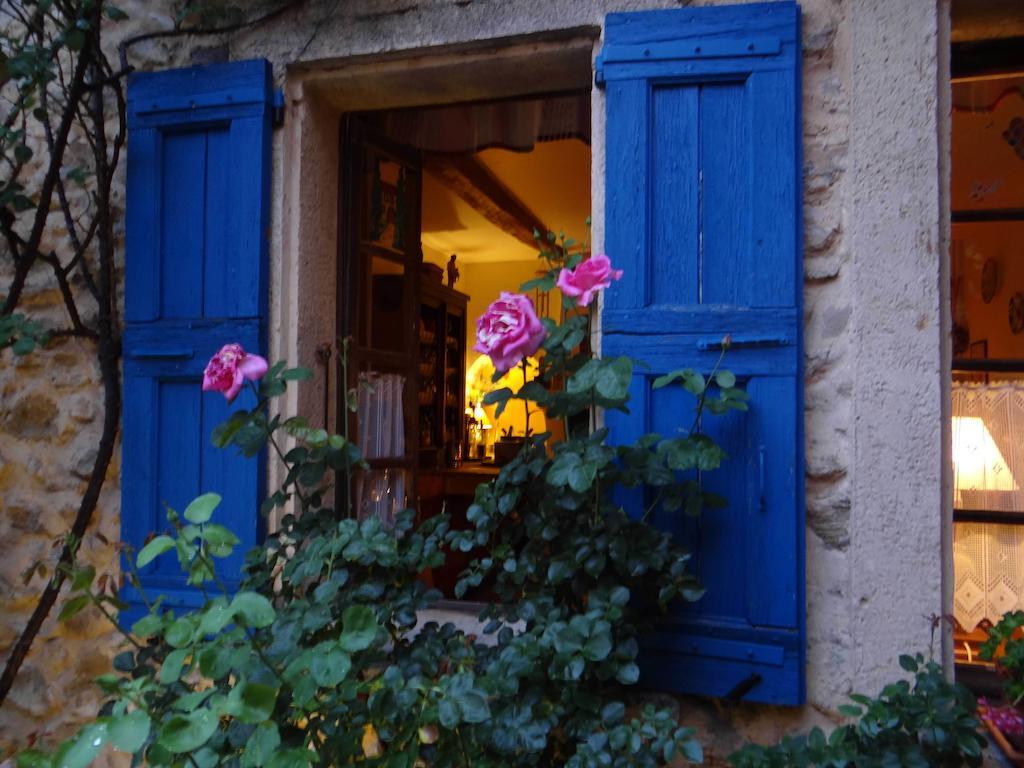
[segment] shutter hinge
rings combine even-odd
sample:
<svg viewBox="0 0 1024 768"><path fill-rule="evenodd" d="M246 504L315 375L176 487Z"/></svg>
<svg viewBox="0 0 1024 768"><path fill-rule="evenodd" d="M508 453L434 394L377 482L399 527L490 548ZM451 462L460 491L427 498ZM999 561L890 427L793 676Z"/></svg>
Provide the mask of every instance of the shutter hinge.
<svg viewBox="0 0 1024 768"><path fill-rule="evenodd" d="M277 128L283 126L285 114L285 101L282 89L275 89L272 98L272 127Z"/></svg>
<svg viewBox="0 0 1024 768"><path fill-rule="evenodd" d="M753 673L746 678L742 680L729 692L722 699L728 703L737 703L754 688L761 683L763 679L761 675L757 673Z"/></svg>
<svg viewBox="0 0 1024 768"><path fill-rule="evenodd" d="M594 77L594 82L596 87L603 88L605 84L604 67L604 57L603 51L595 58Z"/></svg>

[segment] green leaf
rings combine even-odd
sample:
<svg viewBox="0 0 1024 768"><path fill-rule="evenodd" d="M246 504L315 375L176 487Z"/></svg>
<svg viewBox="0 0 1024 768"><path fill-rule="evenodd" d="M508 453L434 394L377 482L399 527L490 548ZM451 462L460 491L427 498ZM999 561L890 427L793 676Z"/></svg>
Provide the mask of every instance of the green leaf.
<svg viewBox="0 0 1024 768"><path fill-rule="evenodd" d="M669 385L679 380L683 387L692 394L699 395L704 391L706 384L704 377L700 374L690 369L678 370L656 378L652 385L654 389L659 389Z"/></svg>
<svg viewBox="0 0 1024 768"><path fill-rule="evenodd" d="M568 482L571 489L578 493L582 493L591 488L596 477L597 469L594 464L587 462L573 467L569 470L568 477Z"/></svg>
<svg viewBox="0 0 1024 768"><path fill-rule="evenodd" d="M604 705L601 711L601 719L603 724L607 727L617 725L623 721L625 714L625 706L623 702L617 701L611 701Z"/></svg>
<svg viewBox="0 0 1024 768"><path fill-rule="evenodd" d="M86 595L79 595L68 600L63 606L58 616L58 622L63 622L69 620L83 610L90 602L90 597L87 593Z"/></svg>
<svg viewBox="0 0 1024 768"><path fill-rule="evenodd" d="M278 691L273 687L259 683L243 682L231 690L227 700L226 711L245 724L258 724L269 718L273 713L277 698Z"/></svg>
<svg viewBox="0 0 1024 768"><path fill-rule="evenodd" d="M265 597L259 594L251 592L238 592L231 602L231 612L234 617L241 618L247 626L254 628L263 628L271 625L276 617L276 613L270 601Z"/></svg>
<svg viewBox="0 0 1024 768"><path fill-rule="evenodd" d="M464 721L468 723L482 723L490 720L491 714L487 700L484 695L475 690L468 690L458 694L456 699Z"/></svg>
<svg viewBox="0 0 1024 768"><path fill-rule="evenodd" d="M32 748L23 750L16 754L15 759L17 768L52 768L53 764L49 756L37 749Z"/></svg>
<svg viewBox="0 0 1024 768"><path fill-rule="evenodd" d="M192 623L187 616L183 616L174 621L165 633L165 638L168 644L175 648L180 648L192 642L194 635L194 628Z"/></svg>
<svg viewBox="0 0 1024 768"><path fill-rule="evenodd" d="M155 614L148 614L138 620L132 625L131 630L132 634L143 639L150 637L158 633L163 628L163 618Z"/></svg>
<svg viewBox="0 0 1024 768"><path fill-rule="evenodd" d="M295 367L283 371L280 376L281 379L287 381L300 381L311 380L313 377L313 371L306 367Z"/></svg>
<svg viewBox="0 0 1024 768"><path fill-rule="evenodd" d="M201 495L192 501L186 508L183 514L185 519L195 524L200 524L205 523L210 520L213 512L220 503L222 499L220 495L215 493L207 493Z"/></svg>
<svg viewBox="0 0 1024 768"><path fill-rule="evenodd" d="M234 437L239 431L249 423L251 416L248 411L236 411L230 416L228 420L215 427L212 433L212 442L215 447L223 448L231 444Z"/></svg>
<svg viewBox="0 0 1024 768"><path fill-rule="evenodd" d="M200 613L199 634L201 636L217 634L227 626L234 619L234 614L225 597L218 597L206 605Z"/></svg>
<svg viewBox="0 0 1024 768"><path fill-rule="evenodd" d="M204 745L217 730L219 721L216 715L208 709L202 708L187 714L173 716L165 722L158 735L157 743L173 753L180 753L193 751Z"/></svg>
<svg viewBox="0 0 1024 768"><path fill-rule="evenodd" d="M90 565L76 570L73 577L71 587L71 591L78 591L83 590L91 586L95 577L96 571L94 567Z"/></svg>
<svg viewBox="0 0 1024 768"><path fill-rule="evenodd" d="M339 638L339 644L342 650L349 652L356 652L366 649L373 643L378 630L378 626L375 614L370 608L362 605L353 605L348 607L343 611L342 618L343 631Z"/></svg>
<svg viewBox="0 0 1024 768"><path fill-rule="evenodd" d="M704 763L704 754L701 744L694 738L684 740L679 746L680 750L684 758L689 762L699 764Z"/></svg>
<svg viewBox="0 0 1024 768"><path fill-rule="evenodd" d="M585 658L591 661L601 661L607 658L613 647L610 635L606 633L600 633L589 638L583 647L582 652Z"/></svg>
<svg viewBox="0 0 1024 768"><path fill-rule="evenodd" d="M128 18L128 14L116 6L108 5L103 5L103 14L109 19L113 21L120 21Z"/></svg>
<svg viewBox="0 0 1024 768"><path fill-rule="evenodd" d="M901 655L899 658L899 664L904 671L913 672L918 672L918 664L912 656L906 655Z"/></svg>
<svg viewBox="0 0 1024 768"><path fill-rule="evenodd" d="M311 674L319 686L330 688L335 687L345 679L351 668L351 660L349 656L338 648L330 648L332 649L315 653L310 668Z"/></svg>
<svg viewBox="0 0 1024 768"><path fill-rule="evenodd" d="M266 721L257 726L247 741L240 760L241 768L262 768L274 755L281 743L278 727L273 721Z"/></svg>
<svg viewBox="0 0 1024 768"><path fill-rule="evenodd" d="M240 543L238 537L226 527L216 524L210 523L204 526L200 535L207 545L210 556L221 558L228 557L233 551L235 546Z"/></svg>
<svg viewBox="0 0 1024 768"><path fill-rule="evenodd" d="M139 552L136 559L136 567L141 569L147 565L158 556L167 552L174 548L175 544L174 539L166 535L159 535L148 542Z"/></svg>
<svg viewBox="0 0 1024 768"><path fill-rule="evenodd" d="M182 668L186 659L191 651L187 648L180 648L169 653L162 664L159 675L159 682L163 685L170 685L175 682L180 678L182 672Z"/></svg>
<svg viewBox="0 0 1024 768"><path fill-rule="evenodd" d="M735 386L736 382L736 378L734 374L727 370L719 370L715 378L717 384L722 388L731 388Z"/></svg>
<svg viewBox="0 0 1024 768"><path fill-rule="evenodd" d="M19 337L13 344L11 349L16 356L23 356L32 352L36 348L36 343L34 339L28 336Z"/></svg>
<svg viewBox="0 0 1024 768"><path fill-rule="evenodd" d="M108 726L109 740L113 747L121 752L135 753L144 745L149 735L151 724L150 716L143 710L137 709L122 716L113 718Z"/></svg>
<svg viewBox="0 0 1024 768"><path fill-rule="evenodd" d="M611 362L604 361L597 376L595 384L597 392L600 396L609 400L623 400L627 398L628 391L632 376L632 361L626 356L614 358Z"/></svg>
<svg viewBox="0 0 1024 768"><path fill-rule="evenodd" d="M62 768L85 768L96 758L107 739L107 726L105 722L96 722L83 727L75 738L62 750L58 754L57 758L54 762Z"/></svg>
<svg viewBox="0 0 1024 768"><path fill-rule="evenodd" d="M552 273L544 276L529 280L521 284L519 289L522 293L534 290L549 291L555 287L556 282L556 278Z"/></svg>
<svg viewBox="0 0 1024 768"><path fill-rule="evenodd" d="M587 362L567 380L566 391L570 394L578 394L586 392L595 386L600 367L600 360L592 359Z"/></svg>
<svg viewBox="0 0 1024 768"><path fill-rule="evenodd" d="M634 663L630 662L619 667L616 673L616 679L621 683L628 685L636 684L639 679L639 667Z"/></svg>
<svg viewBox="0 0 1024 768"><path fill-rule="evenodd" d="M306 768L315 758L315 754L307 749L297 748L291 748L277 751L266 764L266 768Z"/></svg>

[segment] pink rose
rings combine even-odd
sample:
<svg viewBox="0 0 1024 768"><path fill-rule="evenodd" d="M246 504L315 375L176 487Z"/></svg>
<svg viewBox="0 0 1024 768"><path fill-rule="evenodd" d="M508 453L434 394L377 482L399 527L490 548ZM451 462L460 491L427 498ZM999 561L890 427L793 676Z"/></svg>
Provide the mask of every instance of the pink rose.
<svg viewBox="0 0 1024 768"><path fill-rule="evenodd" d="M225 344L210 360L204 372L202 390L222 392L231 403L238 394L246 380L257 381L265 375L268 369L267 361L259 355L246 353L239 343Z"/></svg>
<svg viewBox="0 0 1024 768"><path fill-rule="evenodd" d="M534 354L541 346L547 333L536 314L531 300L526 295L503 292L477 320L477 342L473 349L489 356L496 370L504 372L512 368L524 358Z"/></svg>
<svg viewBox="0 0 1024 768"><path fill-rule="evenodd" d="M564 295L577 299L580 306L588 306L598 292L609 287L612 280L619 280L623 274L622 270L613 270L609 258L602 253L591 257L577 265L573 270L562 269L556 282Z"/></svg>

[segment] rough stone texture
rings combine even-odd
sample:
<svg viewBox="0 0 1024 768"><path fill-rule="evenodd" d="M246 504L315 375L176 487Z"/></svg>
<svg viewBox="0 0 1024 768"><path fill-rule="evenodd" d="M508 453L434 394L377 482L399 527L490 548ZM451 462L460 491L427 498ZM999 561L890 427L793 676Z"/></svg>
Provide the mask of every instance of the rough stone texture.
<svg viewBox="0 0 1024 768"><path fill-rule="evenodd" d="M929 630L923 616L942 612L941 485L942 314L939 150L937 38L946 8L937 0L803 0L804 165L807 517L808 706L798 710L748 706L720 709L701 702L678 700L684 719L702 727L714 761L745 737L768 741L793 730L836 720L835 709L851 689L873 693L895 673L898 652L928 649ZM538 88L563 75L591 82L585 59L595 50L606 11L678 6L673 0L403 0L311 0L291 13L226 40L154 39L134 48L133 63L146 70L189 63L194 50L229 44L232 58L267 57L287 95L286 125L274 134L271 282L271 356L311 362L316 344L333 337L338 119L341 110L479 96L523 81L479 77L480 68L514 54L535 68L529 87ZM18 576L35 558L54 558L49 542L68 524L98 430L101 402L88 352L70 343L14 365L5 357L0 378L0 532L4 546L0 585L11 598L0 620L0 652L9 644L40 587L39 578L24 588ZM38 729L60 734L96 706L86 683L116 646L97 624L76 622L68 627L47 626L10 705L0 711L0 749ZM604 192L603 92L593 90L593 195L595 248L601 245ZM112 31L111 46L119 35L169 27L168 1L119 3L132 17ZM582 73L542 69L568 46L529 37L572 28L584 37ZM101 530L112 538L118 530L118 485L115 471L104 495ZM311 387L285 408L314 409L323 396ZM54 312L52 286L40 278L35 299L46 312ZM102 564L111 552L94 545L89 554Z"/></svg>

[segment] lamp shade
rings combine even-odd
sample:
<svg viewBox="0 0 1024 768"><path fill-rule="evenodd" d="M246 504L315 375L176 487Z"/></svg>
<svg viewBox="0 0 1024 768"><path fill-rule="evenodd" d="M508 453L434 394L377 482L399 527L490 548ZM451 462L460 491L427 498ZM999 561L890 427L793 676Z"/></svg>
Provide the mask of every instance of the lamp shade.
<svg viewBox="0 0 1024 768"><path fill-rule="evenodd" d="M974 416L954 416L952 420L952 452L954 467L954 486L956 505L960 506L965 494L973 491L992 492L1012 492L1020 489L1000 449L982 418Z"/></svg>

